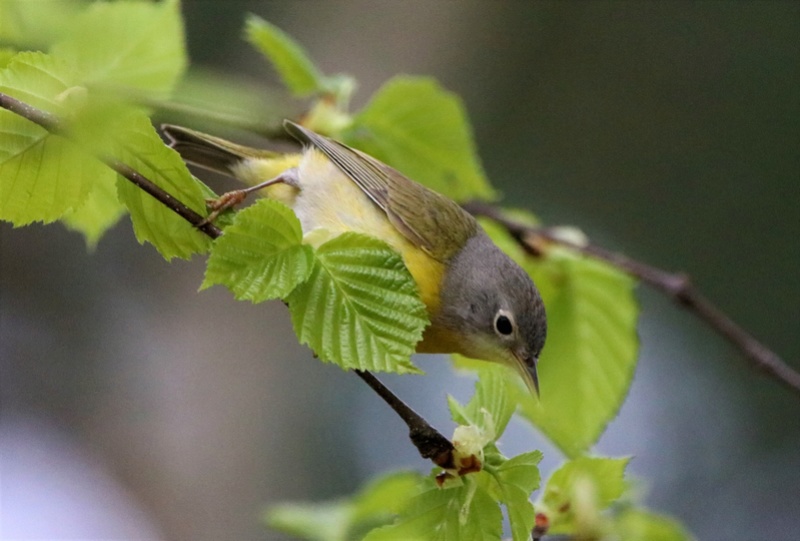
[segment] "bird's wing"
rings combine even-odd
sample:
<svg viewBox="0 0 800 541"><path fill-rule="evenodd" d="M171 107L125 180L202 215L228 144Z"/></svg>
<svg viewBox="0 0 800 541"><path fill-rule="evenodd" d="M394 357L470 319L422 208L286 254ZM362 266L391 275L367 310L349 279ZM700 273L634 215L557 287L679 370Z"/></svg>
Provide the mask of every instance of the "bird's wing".
<svg viewBox="0 0 800 541"><path fill-rule="evenodd" d="M477 230L477 221L452 200L409 179L396 170L365 154L314 132L287 120L284 125L288 132L302 143L312 146L322 152L341 170L377 205L386 213L391 224L406 238L435 259L445 262L458 252Z"/></svg>

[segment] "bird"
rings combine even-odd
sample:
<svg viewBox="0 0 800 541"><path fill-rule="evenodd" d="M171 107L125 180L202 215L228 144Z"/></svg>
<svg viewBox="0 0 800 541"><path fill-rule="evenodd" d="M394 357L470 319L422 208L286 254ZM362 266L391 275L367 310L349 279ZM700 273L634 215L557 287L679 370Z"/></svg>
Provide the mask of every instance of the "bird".
<svg viewBox="0 0 800 541"><path fill-rule="evenodd" d="M212 220L223 209L239 203L250 193L258 191L289 206L298 218L304 235L321 227L333 234L355 231L381 239L399 253L416 284L430 320L416 348L417 353L460 354L466 357L503 364L517 372L531 392L539 396L538 360L545 343L547 332L546 310L539 291L528 273L495 245L473 216L451 199L408 178L395 169L367 154L286 119L283 128L302 145L302 152L283 153L244 146L188 128L167 124L161 126L170 146L188 163L235 178L248 184L247 188L229 192L210 204Z"/></svg>

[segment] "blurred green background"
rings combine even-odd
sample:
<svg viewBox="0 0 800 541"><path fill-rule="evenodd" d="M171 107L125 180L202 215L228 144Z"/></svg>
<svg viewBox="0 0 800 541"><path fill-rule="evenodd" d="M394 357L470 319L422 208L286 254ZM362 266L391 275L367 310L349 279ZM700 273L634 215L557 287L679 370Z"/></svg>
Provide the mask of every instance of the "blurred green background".
<svg viewBox="0 0 800 541"><path fill-rule="evenodd" d="M276 84L274 73L240 38L245 12L256 12L300 40L327 73L348 72L360 80L356 109L387 79L399 73L432 75L465 100L487 173L511 204L532 209L548 224L577 224L598 243L665 268L689 273L704 293L779 354L800 369L800 4L793 2L384 2L185 1L188 43L193 64L263 85L265 101ZM0 539L79 539L250 540L285 539L259 525L259 514L268 503L292 499L321 499L349 493L373 474L402 466L426 470L392 413L354 376L314 361L307 349L297 345L283 305L235 303L220 287L198 294L203 261L165 263L151 248L138 246L125 219L88 255L82 239L58 226L0 230ZM630 467L646 505L674 515L702 540L795 540L800 526L800 400L748 366L739 354L695 319L652 291L641 289L641 361L627 402L596 448L599 453L636 456ZM443 358L421 358L427 377L388 377L387 382L447 435L453 430L446 411L446 392L466 399L473 383L452 374ZM560 461L560 455L528 427L516 423L502 441L509 455L538 446L545 451L544 476Z"/></svg>

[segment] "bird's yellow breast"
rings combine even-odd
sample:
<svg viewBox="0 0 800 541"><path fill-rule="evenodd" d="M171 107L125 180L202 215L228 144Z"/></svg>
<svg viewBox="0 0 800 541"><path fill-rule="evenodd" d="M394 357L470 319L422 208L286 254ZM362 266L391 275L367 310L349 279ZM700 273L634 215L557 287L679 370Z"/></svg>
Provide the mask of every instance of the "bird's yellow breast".
<svg viewBox="0 0 800 541"><path fill-rule="evenodd" d="M260 160L242 164L242 168L251 167L249 171L239 171L237 176L253 184L277 176L291 168L296 168L296 186L279 183L265 189L267 196L279 200L292 208L300 221L304 236L318 229L324 229L335 235L351 231L366 234L383 240L400 254L419 289L421 299L426 305L431 316L439 310L439 293L444 272L444 266L413 244L390 223L385 212L375 203L344 173L323 154L310 147L301 155L288 155L276 160Z"/></svg>

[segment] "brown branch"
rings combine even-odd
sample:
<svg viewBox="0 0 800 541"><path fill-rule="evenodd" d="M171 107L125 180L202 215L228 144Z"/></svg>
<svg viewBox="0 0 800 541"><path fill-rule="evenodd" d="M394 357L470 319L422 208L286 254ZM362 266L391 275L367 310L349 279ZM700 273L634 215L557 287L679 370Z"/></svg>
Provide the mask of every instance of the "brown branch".
<svg viewBox="0 0 800 541"><path fill-rule="evenodd" d="M199 214L129 166L112 158L104 157L100 159L112 169L122 176L147 193L211 238L216 239L222 235L222 230Z"/></svg>
<svg viewBox="0 0 800 541"><path fill-rule="evenodd" d="M454 468L453 444L392 392L371 373L367 371L355 370L356 374L363 380L397 413L409 428L409 436L423 458L429 459L442 468Z"/></svg>
<svg viewBox="0 0 800 541"><path fill-rule="evenodd" d="M564 238L551 228L533 227L506 217L498 206L476 201L463 205L465 209L474 215L487 217L502 225L526 250L538 254L546 244L557 244L608 263L669 296L681 306L693 313L731 343L757 368L800 395L800 375L779 356L736 323L697 290L687 275L671 273L589 243L583 244Z"/></svg>
<svg viewBox="0 0 800 541"><path fill-rule="evenodd" d="M222 233L221 229L210 223L204 223L205 218L190 208L131 167L111 157L100 155L99 159L110 168L159 201L170 209L213 239L218 238ZM0 93L0 106L40 126L54 135L69 136L64 131L63 123L59 117L49 112L34 107L4 93Z"/></svg>
<svg viewBox="0 0 800 541"><path fill-rule="evenodd" d="M55 115L46 111L36 108L11 96L0 92L0 107L10 111L38 125L48 131L55 134L61 132L62 124L59 118Z"/></svg>
<svg viewBox="0 0 800 541"><path fill-rule="evenodd" d="M449 467L452 462L453 445L425 420L388 389L369 371L353 371L372 388L401 418L409 427L409 437L423 458L430 459L440 467ZM143 175L129 166L111 157L99 157L106 165L160 202L211 238L216 239L222 235L222 231L212 223L206 222L205 218L191 209ZM63 123L56 115L39 109L0 92L0 107L10 111L42 127L54 135L63 135Z"/></svg>

